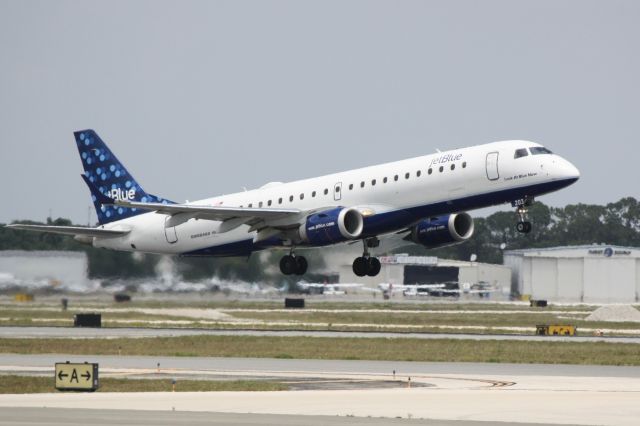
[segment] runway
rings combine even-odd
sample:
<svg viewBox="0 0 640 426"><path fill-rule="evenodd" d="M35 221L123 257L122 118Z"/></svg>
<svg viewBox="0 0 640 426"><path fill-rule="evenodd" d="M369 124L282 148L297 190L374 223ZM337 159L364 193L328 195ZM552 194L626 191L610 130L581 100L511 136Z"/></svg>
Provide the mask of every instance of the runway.
<svg viewBox="0 0 640 426"><path fill-rule="evenodd" d="M105 368L130 369L146 369L155 372L159 362L162 372L182 371L189 370L198 372L215 371L228 373L236 371L253 372L267 374L274 372L294 372L298 374L336 373L341 374L350 373L380 375L392 375L394 369L398 376L424 374L430 375L511 376L540 376L592 378L632 378L640 380L640 367L626 366L566 365L534 364L488 363L452 363L430 362L393 361L339 360L318 360L262 358L185 357L82 355L52 354L0 354L0 372L6 372L8 368L28 367L49 368L53 373L53 365L57 362L96 362L100 364L101 371Z"/></svg>
<svg viewBox="0 0 640 426"><path fill-rule="evenodd" d="M367 418L351 417L290 415L217 413L117 410L77 409L43 408L32 408L26 411L20 408L0 408L0 426L14 426L18 424L57 426L84 426L143 425L166 426L186 425L191 426L201 426L213 424L235 426L297 426L301 425L312 426L383 426L387 425L394 426L399 425L412 426L416 425L439 426L487 426L486 422L465 421L429 420L386 418ZM529 423L517 423L518 426L537 426ZM500 426L516 425L514 423L501 423Z"/></svg>
<svg viewBox="0 0 640 426"><path fill-rule="evenodd" d="M31 408L67 409L61 413L74 419L64 424L80 424L83 410L97 410L98 414L110 410L150 411L148 419L141 417L141 423L133 423L134 416L127 417L122 411L114 412L114 418L133 419L130 424L163 424L152 420L158 417L167 419L177 413L185 413L186 418L195 413L227 413L240 422L236 423L223 419L217 424L326 424L326 418L345 420L334 424L383 424L367 418L431 419L455 422L442 424L466 425L470 421L483 421L521 423L604 425L636 425L640 414L640 367L621 367L463 363L437 363L378 361L338 361L236 358L176 357L33 355L1 354L0 359L0 373L52 374L54 362L69 361L99 362L102 377L128 375L170 377L177 375L214 378L260 377L293 380L339 378L343 380L393 380L393 369L397 379L405 385L396 388L268 392L126 393L0 395L0 407L21 407L31 413ZM270 416L244 417L246 413L265 414ZM347 423L352 416L362 423ZM303 420L298 422L296 416L312 416ZM60 424L52 421L32 424ZM413 387L407 386L410 376Z"/></svg>
<svg viewBox="0 0 640 426"><path fill-rule="evenodd" d="M28 326L24 327L10 326L1 326L0 331L0 338L54 338L58 339L69 338L99 338L104 339L131 338L171 337L202 335L227 336L267 336L290 337L366 338L395 338L418 339L491 340L538 341L561 342L599 342L640 344L640 337L582 336L547 336L500 334L418 333L404 332L367 332L292 330L282 331L277 330L219 329L167 328L89 328Z"/></svg>

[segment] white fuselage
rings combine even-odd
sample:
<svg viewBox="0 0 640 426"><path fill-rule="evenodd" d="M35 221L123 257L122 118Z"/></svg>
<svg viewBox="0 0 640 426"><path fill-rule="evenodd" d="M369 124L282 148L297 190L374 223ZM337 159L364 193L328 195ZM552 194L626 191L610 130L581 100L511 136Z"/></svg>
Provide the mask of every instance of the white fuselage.
<svg viewBox="0 0 640 426"><path fill-rule="evenodd" d="M422 218L484 207L535 196L557 190L574 182L579 176L578 170L570 163L558 155L547 153L533 155L530 149L541 147L535 143L524 141L505 141L459 149L287 183L270 183L261 188L192 202L191 205L266 208L292 208L308 211L341 206L358 208L365 217L365 235L380 235L404 229ZM104 225L104 229L127 229L132 231L123 237L94 239L94 246L114 249L169 254L236 255L268 247L253 244L257 232L249 232L249 225L243 225L222 233L220 221L192 219L173 227L164 227L168 215L151 212ZM527 149L527 155L515 159L515 151ZM227 248L218 252L215 248Z"/></svg>

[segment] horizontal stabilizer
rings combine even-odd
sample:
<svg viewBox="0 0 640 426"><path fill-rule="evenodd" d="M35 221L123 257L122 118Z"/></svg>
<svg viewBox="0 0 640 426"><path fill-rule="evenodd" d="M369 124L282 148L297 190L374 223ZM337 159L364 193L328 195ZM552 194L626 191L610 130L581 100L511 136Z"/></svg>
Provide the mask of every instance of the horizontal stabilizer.
<svg viewBox="0 0 640 426"><path fill-rule="evenodd" d="M118 230L95 228L72 226L60 226L40 225L18 224L11 224L5 226L14 229L34 231L76 236L101 237L115 237L124 235L130 232L129 230Z"/></svg>

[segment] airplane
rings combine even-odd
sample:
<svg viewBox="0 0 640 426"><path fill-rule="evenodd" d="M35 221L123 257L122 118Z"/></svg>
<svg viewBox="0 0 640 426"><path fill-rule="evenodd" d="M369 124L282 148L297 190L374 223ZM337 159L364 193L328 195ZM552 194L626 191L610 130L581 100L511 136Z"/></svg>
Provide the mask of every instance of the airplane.
<svg viewBox="0 0 640 426"><path fill-rule="evenodd" d="M464 242L474 234L474 221L467 211L511 202L518 217L516 228L519 233L531 232L526 210L535 197L562 189L576 182L580 176L578 169L568 161L539 144L522 140L496 142L443 152L286 183L272 182L256 189L191 202L177 203L146 192L102 140L95 131L89 129L73 132L84 170L82 177L89 188L100 226L90 227L11 224L11 228L71 235L77 240L98 247L116 250L187 256L250 256L253 252L273 248L285 248L290 251L280 259L280 271L286 275L303 275L308 269L307 259L295 250L358 242L363 244L363 254L353 261L352 268L357 276L377 276L381 268L380 262L370 251L379 246L380 238L394 235L427 248L433 248Z"/></svg>
<svg viewBox="0 0 640 426"><path fill-rule="evenodd" d="M358 290L369 291L374 289L366 288L363 284L357 283L335 283L331 284L325 283L309 283L301 281L295 284L301 291L312 293L310 292L320 293L326 295L342 295L346 294L347 290Z"/></svg>
<svg viewBox="0 0 640 426"><path fill-rule="evenodd" d="M437 289L441 289L445 288L445 284L396 284L383 282L378 284L379 290L393 293L394 292L400 292L404 293L408 291L428 290Z"/></svg>
<svg viewBox="0 0 640 426"><path fill-rule="evenodd" d="M458 296L462 294L476 294L486 298L491 293L501 291L497 288L490 284L483 282L473 284L469 283L447 282L446 283L430 284L406 284L378 283L379 290L388 294L392 294L400 291L405 296Z"/></svg>

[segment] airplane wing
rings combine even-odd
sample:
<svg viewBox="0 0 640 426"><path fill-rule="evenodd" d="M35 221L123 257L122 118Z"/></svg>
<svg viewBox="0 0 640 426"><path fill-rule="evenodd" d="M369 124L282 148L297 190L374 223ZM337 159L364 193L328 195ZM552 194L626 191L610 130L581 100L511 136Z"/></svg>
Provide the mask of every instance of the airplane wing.
<svg viewBox="0 0 640 426"><path fill-rule="evenodd" d="M109 204L113 204L124 207L148 210L170 215L181 214L191 214L198 218L222 221L235 218L247 218L274 219L303 213L298 209L250 208L194 205L188 204L176 204L146 203L116 200L112 200Z"/></svg>
<svg viewBox="0 0 640 426"><path fill-rule="evenodd" d="M100 204L107 205L114 205L129 208L153 211L170 216L165 226L169 227L176 226L193 218L226 222L219 232L226 232L246 224L251 226L250 231L272 228L277 231L298 226L300 222L302 213L310 213L297 209L261 208L248 208L198 205L188 204L153 203L115 199L102 194L89 180L85 179L90 188L92 193Z"/></svg>
<svg viewBox="0 0 640 426"><path fill-rule="evenodd" d="M65 235L96 237L115 237L124 235L130 232L129 230L119 230L69 226L34 225L24 224L10 224L5 226L14 229L35 231L53 233Z"/></svg>

